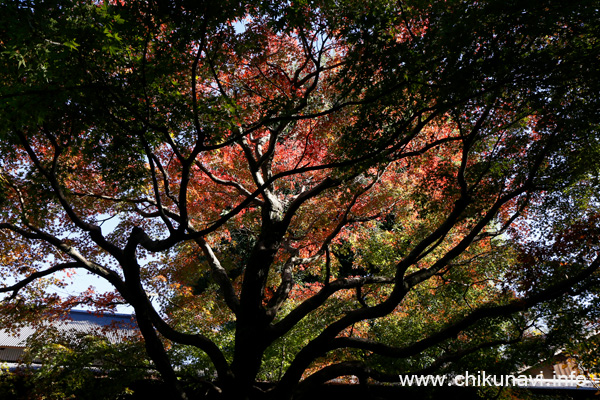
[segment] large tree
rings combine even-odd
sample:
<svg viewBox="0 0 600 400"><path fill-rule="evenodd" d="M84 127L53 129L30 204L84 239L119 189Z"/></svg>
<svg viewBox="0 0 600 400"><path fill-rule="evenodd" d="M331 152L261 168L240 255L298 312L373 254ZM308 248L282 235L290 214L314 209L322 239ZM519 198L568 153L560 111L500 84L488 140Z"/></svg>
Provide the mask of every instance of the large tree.
<svg viewBox="0 0 600 400"><path fill-rule="evenodd" d="M394 381L398 374L450 369L489 361L510 369L544 349L560 346L597 322L598 256L599 60L597 1L514 1L408 1L198 2L182 0L169 2L7 1L0 6L0 162L3 298L3 312L16 318L37 306L61 305L60 300L43 292L51 277L64 271L83 270L109 281L116 293L91 299L103 306L120 299L134 308L147 353L164 380L185 397L174 364L181 353L195 354L217 373L214 390L235 399L258 397L289 398L333 378L350 375L381 381ZM255 385L262 378L275 382L267 389Z"/></svg>

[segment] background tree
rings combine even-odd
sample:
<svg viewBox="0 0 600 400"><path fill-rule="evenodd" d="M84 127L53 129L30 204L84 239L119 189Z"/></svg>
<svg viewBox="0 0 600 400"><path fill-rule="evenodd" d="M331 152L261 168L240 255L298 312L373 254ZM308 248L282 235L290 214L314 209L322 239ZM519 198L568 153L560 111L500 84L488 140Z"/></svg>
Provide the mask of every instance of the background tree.
<svg viewBox="0 0 600 400"><path fill-rule="evenodd" d="M595 1L563 2L424 2L213 2L41 2L4 2L1 12L1 98L2 272L5 277L3 308L9 313L25 303L62 305L57 297L45 298L44 283L58 272L80 269L105 278L116 291L93 300L104 308L121 299L133 307L150 358L165 381L186 397L173 365L186 354L197 355L201 367L216 371L215 391L232 398L291 398L332 378L349 375L381 381L396 380L399 373L452 370L488 360L508 369L585 333L597 323L598 255L598 46L598 5ZM266 392L255 385L260 378L278 381ZM162 304L153 305L149 293L159 293Z"/></svg>
<svg viewBox="0 0 600 400"><path fill-rule="evenodd" d="M54 399L58 400L69 399L121 399L125 394L133 392L132 385L148 377L151 370L144 356L143 348L139 342L133 341L118 343L111 343L104 337L91 334L67 334L59 332L55 329L46 329L28 340L27 352L23 360L23 366L11 372L7 371L2 376L4 385L2 395L17 399ZM38 368L33 368L28 363L36 363Z"/></svg>

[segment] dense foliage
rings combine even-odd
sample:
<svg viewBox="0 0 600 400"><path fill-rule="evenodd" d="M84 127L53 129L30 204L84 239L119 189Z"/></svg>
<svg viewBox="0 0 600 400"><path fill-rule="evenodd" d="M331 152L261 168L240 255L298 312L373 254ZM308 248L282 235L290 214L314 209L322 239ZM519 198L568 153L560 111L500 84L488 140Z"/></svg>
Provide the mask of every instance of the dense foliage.
<svg viewBox="0 0 600 400"><path fill-rule="evenodd" d="M149 359L165 381L186 397L181 381L215 376L210 389L228 398L290 398L331 379L355 375L363 381L396 381L398 374L459 371L470 368L509 373L593 332L598 324L599 155L599 4L595 1L406 1L195 2L183 0L151 2L48 1L5 1L0 7L0 216L3 322L31 318L36 310L92 303L104 309L124 300L134 308ZM110 281L116 292L62 299L46 290L76 270L86 271ZM256 382L272 381L267 390Z"/></svg>

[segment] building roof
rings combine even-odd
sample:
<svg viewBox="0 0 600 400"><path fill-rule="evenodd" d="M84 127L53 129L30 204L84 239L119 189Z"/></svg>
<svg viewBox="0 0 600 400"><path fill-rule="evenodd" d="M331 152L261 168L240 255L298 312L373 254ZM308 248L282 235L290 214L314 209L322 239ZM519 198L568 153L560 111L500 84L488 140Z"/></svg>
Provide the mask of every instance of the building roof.
<svg viewBox="0 0 600 400"><path fill-rule="evenodd" d="M137 329L135 319L132 315L124 314L92 313L87 311L73 310L63 319L51 321L41 327L25 326L20 327L16 332L9 332L0 328L0 348L24 348L28 339L40 329L51 328L57 329L59 334L64 334L68 336L75 336L81 334L91 334L105 337L112 343L118 343L129 337L136 335Z"/></svg>
<svg viewBox="0 0 600 400"><path fill-rule="evenodd" d="M559 389L574 390L592 390L597 391L600 383L597 379L583 372L576 364L573 359L562 353L559 353L550 359L528 368L520 372L520 375L529 378L517 385L523 388L546 390L555 390Z"/></svg>

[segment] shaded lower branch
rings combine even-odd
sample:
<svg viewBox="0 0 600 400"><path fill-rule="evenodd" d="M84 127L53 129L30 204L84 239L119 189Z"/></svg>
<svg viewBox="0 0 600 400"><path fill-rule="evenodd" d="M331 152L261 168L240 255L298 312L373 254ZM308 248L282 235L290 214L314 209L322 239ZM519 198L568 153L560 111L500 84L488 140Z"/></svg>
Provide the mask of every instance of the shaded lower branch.
<svg viewBox="0 0 600 400"><path fill-rule="evenodd" d="M353 375L359 378L360 383L364 383L368 377L380 382L399 382L398 374L383 373L368 366L363 361L346 361L327 366L321 369L307 378L298 385L298 392L306 392L331 380L343 376L348 376ZM278 387L276 390L284 391L286 388Z"/></svg>
<svg viewBox="0 0 600 400"><path fill-rule="evenodd" d="M514 300L505 305L479 307L458 321L435 333L426 338L405 347L396 347L387 345L367 339L351 337L342 337L332 340L328 350L343 348L353 348L371 351L377 354L398 358L404 358L413 356L452 337L472 326L483 319L503 317L529 309L543 302L554 300L570 291L572 287L586 279L600 268L600 256L593 263L578 274L574 276L526 298Z"/></svg>
<svg viewBox="0 0 600 400"><path fill-rule="evenodd" d="M355 360L342 362L325 367L306 378L299 386L299 391L305 391L319 386L333 379L343 376L353 375L358 377L361 383L365 382L368 377L378 382L390 382L395 383L399 382L399 376L406 373L404 370L394 374L381 372L368 366L365 362ZM445 364L457 360L481 350L504 345L513 344L521 340L521 335L517 338L513 339L497 340L481 343L477 345L442 355L427 367L422 369L410 372L411 375L423 375L430 374L436 371Z"/></svg>

